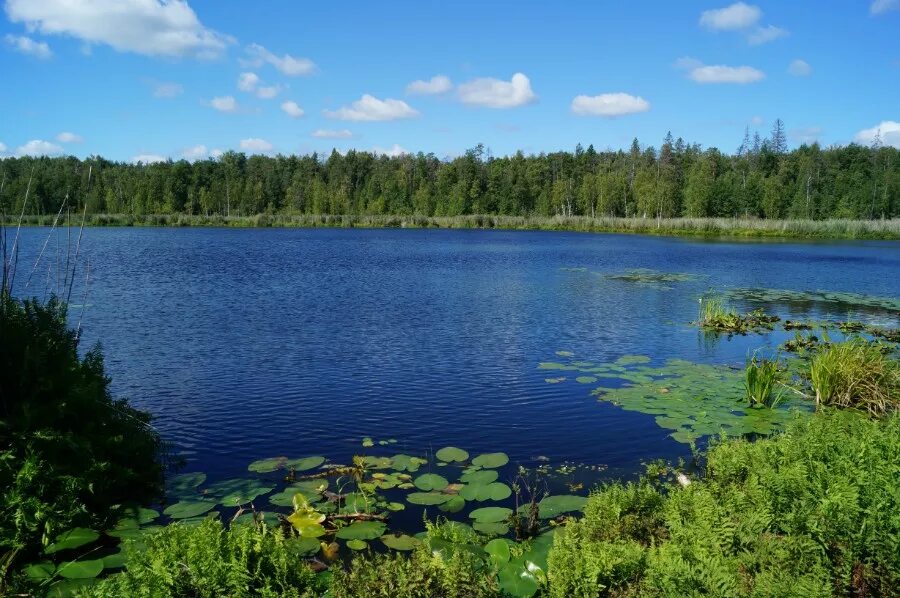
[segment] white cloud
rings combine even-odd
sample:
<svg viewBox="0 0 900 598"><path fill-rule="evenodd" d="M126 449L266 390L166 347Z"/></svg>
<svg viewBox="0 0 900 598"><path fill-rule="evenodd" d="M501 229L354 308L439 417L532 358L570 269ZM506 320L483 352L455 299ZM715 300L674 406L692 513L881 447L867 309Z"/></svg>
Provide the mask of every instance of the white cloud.
<svg viewBox="0 0 900 598"><path fill-rule="evenodd" d="M168 158L164 156L156 154L139 154L131 159L131 163L137 163L150 164L162 162L166 162Z"/></svg>
<svg viewBox="0 0 900 598"><path fill-rule="evenodd" d="M252 72L244 72L239 75L237 85L239 90L247 92L251 92L255 90L260 81L259 76Z"/></svg>
<svg viewBox="0 0 900 598"><path fill-rule="evenodd" d="M321 129L317 129L311 133L311 137L331 139L347 139L353 137L353 133L348 129L337 130Z"/></svg>
<svg viewBox="0 0 900 598"><path fill-rule="evenodd" d="M184 90L182 85L172 82L159 82L153 84L153 96L157 98L172 98L182 94Z"/></svg>
<svg viewBox="0 0 900 598"><path fill-rule="evenodd" d="M183 158L191 162L204 159L206 158L209 152L206 146L202 144L185 149L182 153Z"/></svg>
<svg viewBox="0 0 900 598"><path fill-rule="evenodd" d="M216 159L220 157L224 154L224 151L220 149L216 148L216 149L211 150L209 156Z"/></svg>
<svg viewBox="0 0 900 598"><path fill-rule="evenodd" d="M239 145L241 149L253 152L263 153L271 151L274 147L269 141L258 138L249 138L241 140Z"/></svg>
<svg viewBox="0 0 900 598"><path fill-rule="evenodd" d="M36 41L29 37L25 36L19 36L8 34L5 37L5 42L16 51L20 53L33 56L42 59L48 59L52 56L52 52L47 43Z"/></svg>
<svg viewBox="0 0 900 598"><path fill-rule="evenodd" d="M753 116L750 120L751 124L755 126L760 126L765 123L765 119L763 117L756 115L758 116Z"/></svg>
<svg viewBox="0 0 900 598"><path fill-rule="evenodd" d="M752 45L760 45L785 37L790 34L787 30L771 25L760 27L747 35L747 41Z"/></svg>
<svg viewBox="0 0 900 598"><path fill-rule="evenodd" d="M4 153L6 152L8 148L7 147L4 143L0 142L0 154Z"/></svg>
<svg viewBox="0 0 900 598"><path fill-rule="evenodd" d="M794 76L801 77L810 75L812 71L811 66L805 61L801 59L795 59L788 65L788 73Z"/></svg>
<svg viewBox="0 0 900 598"><path fill-rule="evenodd" d="M394 144L389 148L385 149L377 146L373 147L371 151L374 154L381 155L385 155L391 157L396 157L404 155L410 152L398 144Z"/></svg>
<svg viewBox="0 0 900 598"><path fill-rule="evenodd" d="M155 56L213 58L221 55L232 39L205 27L185 0L97 0L83 1L61 0L7 0L4 8L11 22L24 22L29 29L48 35L68 35L89 43L106 44L119 51Z"/></svg>
<svg viewBox="0 0 900 598"><path fill-rule="evenodd" d="M451 90L453 86L451 81L447 76L441 75L436 75L427 81L423 80L416 80L407 85L406 90L407 94L433 95L445 93Z"/></svg>
<svg viewBox="0 0 900 598"><path fill-rule="evenodd" d="M688 71L688 77L697 83L706 84L726 83L735 84L746 84L760 81L765 78L765 73L755 68L748 66L706 65L696 59L686 57L678 59L674 67Z"/></svg>
<svg viewBox="0 0 900 598"><path fill-rule="evenodd" d="M900 149L900 122L894 121L884 121L871 128L859 131L854 137L854 141L860 144L867 145L871 145L877 136L880 136L882 145L891 146Z"/></svg>
<svg viewBox="0 0 900 598"><path fill-rule="evenodd" d="M712 30L738 30L747 28L756 24L759 20L762 14L761 10L756 6L749 5L743 2L738 2L724 8L708 10L701 13L700 21L700 25Z"/></svg>
<svg viewBox="0 0 900 598"><path fill-rule="evenodd" d="M71 132L61 132L56 136L56 140L62 143L81 143L85 140L80 136Z"/></svg>
<svg viewBox="0 0 900 598"><path fill-rule="evenodd" d="M283 56L277 56L259 44L254 43L247 46L245 50L249 58L239 60L242 65L257 68L266 63L270 64L284 74L290 76L297 76L310 75L316 71L316 65L312 60L305 58L297 58L285 53Z"/></svg>
<svg viewBox="0 0 900 598"><path fill-rule="evenodd" d="M213 98L210 102L210 105L215 109L222 112L235 112L238 107L236 100L233 96L222 96Z"/></svg>
<svg viewBox="0 0 900 598"><path fill-rule="evenodd" d="M613 117L649 111L651 104L641 97L623 93L608 93L595 96L580 95L574 98L571 104L572 113L583 116L594 116Z"/></svg>
<svg viewBox="0 0 900 598"><path fill-rule="evenodd" d="M364 94L361 99L354 102L349 106L342 107L334 111L324 110L323 112L326 117L343 120L358 121L386 121L411 118L419 116L419 112L412 108L404 101L389 98L382 100L368 94Z"/></svg>
<svg viewBox="0 0 900 598"><path fill-rule="evenodd" d="M532 91L529 78L521 73L515 73L509 82L492 78L480 78L461 84L458 88L459 99L466 104L494 108L510 108L525 105L536 101L537 97Z"/></svg>
<svg viewBox="0 0 900 598"><path fill-rule="evenodd" d="M794 142L800 144L811 144L817 142L824 130L821 127L814 126L812 127L793 129L788 132L788 137Z"/></svg>
<svg viewBox="0 0 900 598"><path fill-rule="evenodd" d="M258 98L265 99L271 99L275 97L280 93L281 89L280 85L274 85L272 86L262 86L257 89L256 94Z"/></svg>
<svg viewBox="0 0 900 598"><path fill-rule="evenodd" d="M49 156L61 154L63 150L62 146L43 140L31 140L16 149L17 156Z"/></svg>
<svg viewBox="0 0 900 598"><path fill-rule="evenodd" d="M874 15L881 14L893 10L900 9L900 0L873 0L870 6L870 13Z"/></svg>
<svg viewBox="0 0 900 598"><path fill-rule="evenodd" d="M286 101L281 104L281 108L285 113L293 118L298 118L303 116L305 112L296 102L292 101Z"/></svg>

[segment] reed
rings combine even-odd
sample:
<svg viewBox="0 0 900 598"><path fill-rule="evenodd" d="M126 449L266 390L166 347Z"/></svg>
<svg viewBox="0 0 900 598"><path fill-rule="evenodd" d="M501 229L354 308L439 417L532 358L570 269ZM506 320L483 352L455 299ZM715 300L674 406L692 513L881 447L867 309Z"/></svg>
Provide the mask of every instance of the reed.
<svg viewBox="0 0 900 598"><path fill-rule="evenodd" d="M859 409L876 416L900 411L900 359L884 353L880 345L857 339L833 344L814 356L810 364L810 378L817 406L822 405Z"/></svg>

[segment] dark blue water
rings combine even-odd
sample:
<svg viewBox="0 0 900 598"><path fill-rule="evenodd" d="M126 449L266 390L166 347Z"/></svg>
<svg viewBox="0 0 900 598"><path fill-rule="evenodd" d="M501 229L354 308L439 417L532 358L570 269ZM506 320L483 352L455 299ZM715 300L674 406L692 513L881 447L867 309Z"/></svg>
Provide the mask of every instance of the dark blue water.
<svg viewBox="0 0 900 598"><path fill-rule="evenodd" d="M537 365L564 349L587 361L606 362L626 354L648 355L659 361L672 357L712 363L743 363L749 350L782 341L784 333L711 341L687 324L697 316L697 297L709 288L748 287L844 291L890 297L900 296L900 245L894 243L777 244L712 242L634 236L531 232L421 230L87 229L81 252L90 262L90 282L83 322L85 343L102 342L115 392L156 415L156 425L188 460L188 470L208 471L211 478L245 474L248 462L261 457L321 454L342 461L359 450L362 437L399 440L391 449L415 453L452 444L473 451L506 451L514 462L533 464L536 457L608 466L616 474L634 472L644 459L687 456L687 447L674 441L648 416L596 401L584 385L547 384ZM696 281L672 283L668 289L607 279L596 273L617 273L633 267L702 275ZM896 325L896 314L858 313L845 306L775 307L786 317L865 317ZM22 281L48 232L44 228L23 231ZM52 240L28 290L43 293L48 264L54 272L57 240ZM78 285L72 303L81 303L83 289Z"/></svg>

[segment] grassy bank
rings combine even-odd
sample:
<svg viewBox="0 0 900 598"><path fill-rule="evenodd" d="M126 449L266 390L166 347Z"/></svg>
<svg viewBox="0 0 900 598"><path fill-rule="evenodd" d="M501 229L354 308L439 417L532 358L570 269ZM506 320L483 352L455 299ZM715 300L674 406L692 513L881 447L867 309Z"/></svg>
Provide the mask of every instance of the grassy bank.
<svg viewBox="0 0 900 598"><path fill-rule="evenodd" d="M867 239L900 240L900 219L876 220L785 220L730 218L675 218L669 219L598 217L528 217L473 215L451 217L403 215L317 215L260 214L253 216L235 216L92 214L87 216L86 223L91 226L200 226L204 227L389 228L503 229L510 230L539 230L622 233L708 237L815 239ZM53 224L56 215L25 215L23 224L48 226ZM5 225L16 224L8 216ZM72 223L80 222L80 218L72 217Z"/></svg>

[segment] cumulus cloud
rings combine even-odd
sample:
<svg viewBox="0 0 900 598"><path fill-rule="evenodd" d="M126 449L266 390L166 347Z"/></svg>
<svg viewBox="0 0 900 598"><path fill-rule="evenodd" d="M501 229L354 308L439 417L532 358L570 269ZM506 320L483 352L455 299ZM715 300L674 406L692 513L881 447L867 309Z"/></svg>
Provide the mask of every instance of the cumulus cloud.
<svg viewBox="0 0 900 598"><path fill-rule="evenodd" d="M239 75L237 85L239 90L252 93L260 82L259 76L252 72L244 72Z"/></svg>
<svg viewBox="0 0 900 598"><path fill-rule="evenodd" d="M537 97L532 90L529 78L521 73L515 73L509 82L492 78L480 78L459 85L458 90L459 99L464 103L470 105L494 108L511 108L525 105L536 101Z"/></svg>
<svg viewBox="0 0 900 598"><path fill-rule="evenodd" d="M35 57L41 59L48 59L52 56L52 52L47 43L36 41L29 37L25 36L19 36L7 34L4 39L9 46L17 52Z"/></svg>
<svg viewBox="0 0 900 598"><path fill-rule="evenodd" d="M765 78L765 73L755 68L748 66L705 65L698 60L687 57L678 59L675 63L675 67L687 71L689 79L701 84L716 84L720 83L737 84L745 84L758 82Z"/></svg>
<svg viewBox="0 0 900 598"><path fill-rule="evenodd" d="M799 77L807 76L811 74L812 70L811 66L805 61L801 59L795 59L788 65L788 73L794 76Z"/></svg>
<svg viewBox="0 0 900 598"><path fill-rule="evenodd" d="M334 111L324 110L323 112L326 117L342 120L357 121L386 121L413 118L419 116L419 112L411 107L407 103L400 100L390 98L382 100L365 93L360 100L354 101L351 105L342 107Z"/></svg>
<svg viewBox="0 0 900 598"><path fill-rule="evenodd" d="M727 7L703 11L700 18L700 25L715 31L745 29L754 25L758 22L762 15L762 11L757 6L749 5L743 2L737 2Z"/></svg>
<svg viewBox="0 0 900 598"><path fill-rule="evenodd" d="M0 154L2 154L6 152L8 148L7 147L4 143L0 142Z"/></svg>
<svg viewBox="0 0 900 598"><path fill-rule="evenodd" d="M313 74L316 70L316 66L314 62L308 58L296 57L286 54L279 56L271 52L261 45L254 43L245 48L247 58L240 60L241 64L247 67L258 68L268 63L285 75L290 76L301 76Z"/></svg>
<svg viewBox="0 0 900 598"><path fill-rule="evenodd" d="M182 85L172 82L157 82L152 84L153 86L153 96L157 98L164 98L166 99L173 98L183 93L184 90Z"/></svg>
<svg viewBox="0 0 900 598"><path fill-rule="evenodd" d="M210 151L210 157L217 159L217 158L221 157L224 153L224 151L220 149L217 148Z"/></svg>
<svg viewBox="0 0 900 598"><path fill-rule="evenodd" d="M371 149L373 154L381 155L385 155L391 157L396 157L404 155L410 152L398 144L394 144L389 148L383 148L376 146Z"/></svg>
<svg viewBox="0 0 900 598"><path fill-rule="evenodd" d="M854 137L854 141L860 144L867 145L871 145L879 137L882 144L900 149L900 122L894 121L883 121L872 128L860 130Z"/></svg>
<svg viewBox="0 0 900 598"><path fill-rule="evenodd" d="M16 149L17 156L51 156L61 154L63 150L62 146L43 140L31 140Z"/></svg>
<svg viewBox="0 0 900 598"><path fill-rule="evenodd" d="M187 160L192 162L195 161L205 159L209 153L207 148L204 144L200 144L186 149L182 152L182 157Z"/></svg>
<svg viewBox="0 0 900 598"><path fill-rule="evenodd" d="M56 136L56 140L62 143L81 143L85 140L80 136L71 132L61 132Z"/></svg>
<svg viewBox="0 0 900 598"><path fill-rule="evenodd" d="M900 9L900 0L873 0L870 6L870 14L875 15L882 14L889 11Z"/></svg>
<svg viewBox="0 0 900 598"><path fill-rule="evenodd" d="M751 32L747 36L747 41L752 45L760 45L785 37L790 33L786 30L769 24L768 26L760 27Z"/></svg>
<svg viewBox="0 0 900 598"><path fill-rule="evenodd" d="M451 81L447 76L441 75L436 75L427 81L423 80L416 80L407 85L406 90L407 94L430 95L435 95L445 93L451 90L453 86Z"/></svg>
<svg viewBox="0 0 900 598"><path fill-rule="evenodd" d="M311 136L316 138L335 139L347 139L353 137L353 133L348 129L335 130L325 129L317 129L311 133Z"/></svg>
<svg viewBox="0 0 900 598"><path fill-rule="evenodd" d="M571 104L571 109L574 114L582 116L592 116L613 117L649 111L651 104L641 97L623 93L607 93L594 96L580 95L575 97Z"/></svg>
<svg viewBox="0 0 900 598"><path fill-rule="evenodd" d="M185 0L96 0L76 2L69 0L7 0L4 8L11 22L23 22L31 30L47 35L68 35L91 44L106 44L121 52L131 52L151 56L212 58L222 54L232 39L204 26Z"/></svg>
<svg viewBox="0 0 900 598"><path fill-rule="evenodd" d="M238 104L233 96L223 96L219 97L215 97L210 101L210 105L215 109L222 112L235 112L238 108Z"/></svg>
<svg viewBox="0 0 900 598"><path fill-rule="evenodd" d="M286 101L281 104L281 110L293 118L298 118L304 116L304 111L296 102L292 101Z"/></svg>
<svg viewBox="0 0 900 598"><path fill-rule="evenodd" d="M271 86L262 86L257 89L256 94L258 98L265 99L271 99L275 97L279 94L281 90L281 86L277 85Z"/></svg>
<svg viewBox="0 0 900 598"><path fill-rule="evenodd" d="M165 162L169 159L164 156L156 154L141 154L134 156L131 160L132 163L136 163L151 164L156 163Z"/></svg>
<svg viewBox="0 0 900 598"><path fill-rule="evenodd" d="M269 152L274 148L273 144L266 140L259 138L250 138L241 140L239 144L241 149L246 151L262 153Z"/></svg>

